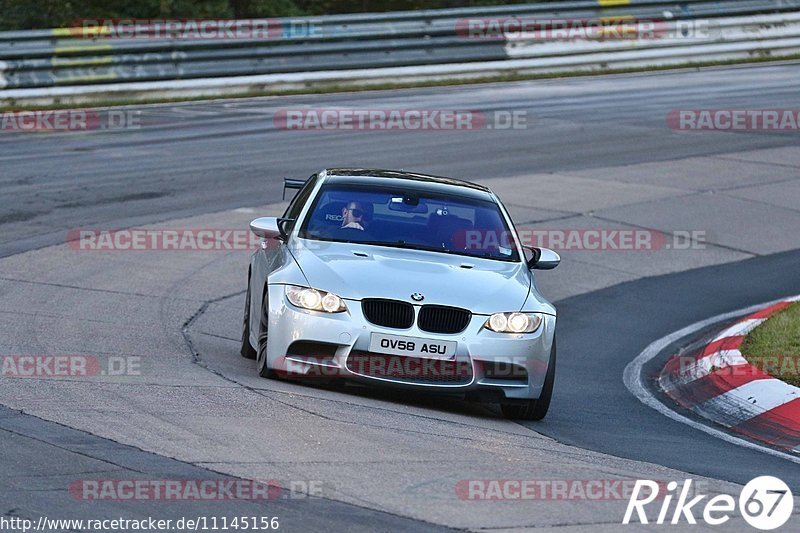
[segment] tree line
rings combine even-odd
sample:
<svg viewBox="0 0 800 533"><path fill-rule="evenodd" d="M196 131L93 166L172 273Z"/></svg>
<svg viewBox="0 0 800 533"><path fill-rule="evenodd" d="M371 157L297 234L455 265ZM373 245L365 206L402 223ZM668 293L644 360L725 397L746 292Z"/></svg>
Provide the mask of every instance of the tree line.
<svg viewBox="0 0 800 533"><path fill-rule="evenodd" d="M0 0L0 30L11 30L67 27L82 19L211 19L254 18L312 16L342 13L375 12L445 8L534 2L538 0L321 0Z"/></svg>

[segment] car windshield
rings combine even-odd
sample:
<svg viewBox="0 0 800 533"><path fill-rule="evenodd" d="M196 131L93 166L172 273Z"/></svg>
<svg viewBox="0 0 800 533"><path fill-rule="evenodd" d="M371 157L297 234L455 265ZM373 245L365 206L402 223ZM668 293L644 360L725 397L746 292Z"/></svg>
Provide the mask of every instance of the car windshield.
<svg viewBox="0 0 800 533"><path fill-rule="evenodd" d="M494 201L442 194L417 189L392 187L369 187L338 184L328 184L321 189L300 231L301 238L339 242L347 242L423 250L506 261L519 261L516 245L498 205Z"/></svg>

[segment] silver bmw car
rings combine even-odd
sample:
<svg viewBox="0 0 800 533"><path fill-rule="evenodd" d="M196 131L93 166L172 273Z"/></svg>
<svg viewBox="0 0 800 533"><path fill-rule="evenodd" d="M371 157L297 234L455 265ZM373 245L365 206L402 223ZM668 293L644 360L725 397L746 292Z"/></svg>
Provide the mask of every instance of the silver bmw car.
<svg viewBox="0 0 800 533"><path fill-rule="evenodd" d="M484 186L449 178L400 171L337 168L324 170L305 180L285 180L284 187L299 189L281 218L266 217L253 220L249 228L263 240L250 262L243 325L241 355L256 360L259 375L270 378L354 380L373 384L449 393L498 404L509 418L540 420L548 410L554 382L556 358L556 309L536 291L532 269L555 269L561 258L552 250L523 247L506 209L494 193Z"/></svg>

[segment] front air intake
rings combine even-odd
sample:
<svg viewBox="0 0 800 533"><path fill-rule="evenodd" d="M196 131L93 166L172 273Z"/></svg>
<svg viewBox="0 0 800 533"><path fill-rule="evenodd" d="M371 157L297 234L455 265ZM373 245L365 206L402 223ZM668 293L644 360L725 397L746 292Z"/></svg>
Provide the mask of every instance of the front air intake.
<svg viewBox="0 0 800 533"><path fill-rule="evenodd" d="M412 305L408 303L396 300L380 299L364 299L362 302L362 309L366 319L371 323L384 327L400 329L406 329L411 327L414 321L414 309Z"/></svg>
<svg viewBox="0 0 800 533"><path fill-rule="evenodd" d="M462 332L468 325L471 318L471 312L465 309L453 307L433 305L424 305L420 310L418 318L418 325L419 329L427 332L436 333L452 334Z"/></svg>

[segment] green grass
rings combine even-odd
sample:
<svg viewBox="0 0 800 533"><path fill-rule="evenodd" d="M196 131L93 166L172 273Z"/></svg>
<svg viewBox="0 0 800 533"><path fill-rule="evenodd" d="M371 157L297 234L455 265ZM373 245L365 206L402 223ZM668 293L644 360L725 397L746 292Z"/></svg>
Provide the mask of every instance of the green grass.
<svg viewBox="0 0 800 533"><path fill-rule="evenodd" d="M341 85L316 85L301 89L246 91L234 94L168 98L137 98L123 97L95 100L90 103L77 104L73 103L56 103L48 105L31 105L23 103L0 104L0 111L79 108L140 105L145 104L182 102L222 99L228 99L307 94L320 94L433 87L449 86L562 78L616 74L642 73L693 68L715 67L781 61L788 61L800 59L800 53L778 57L766 56L720 61L692 62L676 65L622 68L610 68L582 71L540 73L512 73L464 79L430 80L374 84L366 84L361 86Z"/></svg>
<svg viewBox="0 0 800 533"><path fill-rule="evenodd" d="M797 302L774 315L747 335L741 347L742 354L751 364L777 378L796 386L800 386L800 302Z"/></svg>

